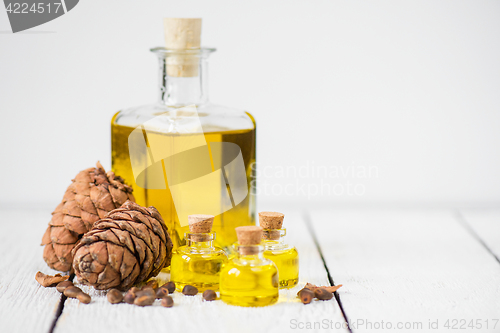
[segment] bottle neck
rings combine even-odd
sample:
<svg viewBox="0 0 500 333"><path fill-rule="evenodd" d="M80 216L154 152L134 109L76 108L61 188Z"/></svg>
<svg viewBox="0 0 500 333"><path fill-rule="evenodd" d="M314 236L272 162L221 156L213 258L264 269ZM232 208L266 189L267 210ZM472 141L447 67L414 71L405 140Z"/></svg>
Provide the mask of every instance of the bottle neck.
<svg viewBox="0 0 500 333"><path fill-rule="evenodd" d="M159 48L151 50L158 55L159 67L158 102L165 105L175 107L181 107L189 105L202 105L208 103L208 55L215 50L208 49L176 51Z"/></svg>
<svg viewBox="0 0 500 333"><path fill-rule="evenodd" d="M262 239L265 241L274 241L278 243L283 243L286 235L286 229L284 228L282 229L265 229L263 230Z"/></svg>
<svg viewBox="0 0 500 333"><path fill-rule="evenodd" d="M215 234L216 233L213 232L209 233L186 233L187 245L192 248L200 250L206 249L210 249L214 248L213 242L215 238Z"/></svg>
<svg viewBox="0 0 500 333"><path fill-rule="evenodd" d="M238 245L238 256L240 259L247 260L252 260L263 259L263 250L264 250L263 246L259 245L249 245L241 246L243 245Z"/></svg>
<svg viewBox="0 0 500 333"><path fill-rule="evenodd" d="M200 249L209 249L214 248L213 241L201 242L188 240L188 246L192 248Z"/></svg>
<svg viewBox="0 0 500 333"><path fill-rule="evenodd" d="M262 242L264 245L266 250L283 250L289 247L285 242L286 230L285 228L281 229L263 229Z"/></svg>

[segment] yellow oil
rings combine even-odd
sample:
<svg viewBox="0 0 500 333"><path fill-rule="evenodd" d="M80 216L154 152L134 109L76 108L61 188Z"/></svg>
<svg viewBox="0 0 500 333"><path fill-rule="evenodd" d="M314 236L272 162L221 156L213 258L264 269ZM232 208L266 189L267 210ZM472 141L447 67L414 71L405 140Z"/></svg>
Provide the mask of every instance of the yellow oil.
<svg viewBox="0 0 500 333"><path fill-rule="evenodd" d="M189 229L187 223L183 227L179 221L167 180L166 189L146 189L138 186L135 181L130 160L128 141L129 134L136 128L115 124L118 113L113 116L111 125L112 137L112 170L118 175L124 178L127 184L132 186L137 203L143 206L153 206L157 208L162 216L167 226L174 245L174 249L186 244L184 235ZM235 227L255 224L255 201L252 186L249 186L249 192L245 199L231 209L215 217L212 230L217 233L216 246L225 247L236 241ZM246 172L247 184L252 184L252 166L255 161L255 125L253 129L229 131L214 131L203 133L207 143L216 142L229 142L237 144L240 148ZM155 135L175 152L175 147L182 147L188 134L176 134L152 133L148 132L148 139ZM186 167L185 165L162 165L171 169L182 173ZM192 202L199 202L206 199L194 196L186 199ZM214 156L210 156L213 171L213 164L217 165L217 161L213 161ZM146 178L148 177L146 168Z"/></svg>
<svg viewBox="0 0 500 333"><path fill-rule="evenodd" d="M271 262L266 260L257 265L250 264L246 261L236 258L223 265L220 277L220 296L223 301L229 304L246 307L254 307L270 305L276 303L279 297L278 280L278 272L276 266Z"/></svg>
<svg viewBox="0 0 500 333"><path fill-rule="evenodd" d="M219 288L221 266L227 261L227 257L224 251L218 247L204 253L195 252L190 246L182 246L173 252L170 269L170 278L176 285L177 291L182 291L185 285L190 285L194 286L201 292L209 289L217 291Z"/></svg>
<svg viewBox="0 0 500 333"><path fill-rule="evenodd" d="M279 250L265 250L263 254L265 258L270 260L274 262L278 268L279 276L279 288L290 288L298 284L299 270L299 259L298 252L295 247Z"/></svg>

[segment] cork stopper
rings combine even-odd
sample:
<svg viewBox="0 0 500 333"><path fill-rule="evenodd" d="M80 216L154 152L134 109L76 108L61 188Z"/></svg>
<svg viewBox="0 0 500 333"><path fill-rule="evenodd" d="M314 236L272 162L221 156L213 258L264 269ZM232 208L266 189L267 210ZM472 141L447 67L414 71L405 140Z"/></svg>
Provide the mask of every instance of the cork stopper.
<svg viewBox="0 0 500 333"><path fill-rule="evenodd" d="M240 254L245 255L257 254L259 251L258 247L254 246L260 244L262 236L262 228L258 226L243 226L235 228L237 235L239 246L238 250Z"/></svg>
<svg viewBox="0 0 500 333"><path fill-rule="evenodd" d="M191 233L210 233L212 228L214 217L213 215L195 214L193 215L189 215L188 217L189 229Z"/></svg>
<svg viewBox="0 0 500 333"><path fill-rule="evenodd" d="M258 226L243 226L235 228L237 235L239 245L257 245L261 242L262 232L262 228Z"/></svg>
<svg viewBox="0 0 500 333"><path fill-rule="evenodd" d="M277 212L260 212L259 215L259 222L260 226L264 229L281 229L283 224L284 216L284 214Z"/></svg>
<svg viewBox="0 0 500 333"><path fill-rule="evenodd" d="M180 55L171 55L166 58L167 68L167 75L175 77L195 77L199 75L199 58L197 55L187 54L182 54L182 51L200 49L201 41L201 18L164 18L165 40L165 45L167 49L176 50L180 51Z"/></svg>

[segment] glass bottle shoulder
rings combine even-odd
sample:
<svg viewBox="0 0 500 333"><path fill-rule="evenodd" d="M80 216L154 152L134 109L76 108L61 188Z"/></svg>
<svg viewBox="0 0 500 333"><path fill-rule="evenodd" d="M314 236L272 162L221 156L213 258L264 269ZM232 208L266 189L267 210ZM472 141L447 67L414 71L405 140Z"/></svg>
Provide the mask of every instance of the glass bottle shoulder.
<svg viewBox="0 0 500 333"><path fill-rule="evenodd" d="M226 263L226 265L235 268L255 267L264 268L266 267L270 269L276 269L276 266L273 261L263 257L257 258L249 258L246 256L236 256Z"/></svg>
<svg viewBox="0 0 500 333"><path fill-rule="evenodd" d="M250 113L240 110L210 103L196 106L177 107L173 107L160 103L152 104L129 108L116 113L112 120L112 125L131 127L147 124L148 128L163 133L179 134L190 133L231 132L254 130L256 126L254 118Z"/></svg>
<svg viewBox="0 0 500 333"><path fill-rule="evenodd" d="M269 252L269 251L278 253L283 252L281 253L288 252L297 252L296 248L293 246L285 243L285 242L278 240L262 240L262 244L264 247L265 252Z"/></svg>
<svg viewBox="0 0 500 333"><path fill-rule="evenodd" d="M296 248L292 246L288 246L283 248L271 249L267 248L264 252L264 256L271 259L274 257L280 257L285 256L290 259L298 257L298 252Z"/></svg>

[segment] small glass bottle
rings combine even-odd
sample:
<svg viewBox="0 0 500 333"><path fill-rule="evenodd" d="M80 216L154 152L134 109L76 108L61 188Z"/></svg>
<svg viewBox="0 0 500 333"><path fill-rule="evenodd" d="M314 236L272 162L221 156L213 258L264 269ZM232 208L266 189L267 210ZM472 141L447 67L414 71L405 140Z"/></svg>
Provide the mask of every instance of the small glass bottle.
<svg viewBox="0 0 500 333"><path fill-rule="evenodd" d="M299 256L296 248L285 243L284 238L286 234L286 229L282 227L284 218L284 214L276 212L259 212L259 221L260 225L263 229L263 235L262 242L264 246L264 257L274 262L278 268L279 274L279 288L290 288L298 284L299 272Z"/></svg>
<svg viewBox="0 0 500 333"><path fill-rule="evenodd" d="M236 228L238 240L238 252L235 257L222 266L220 278L220 296L222 300L228 304L249 307L270 305L276 303L279 297L278 281L279 281L277 266L271 261L263 258L263 248L260 244L262 237L262 228L257 226L245 226Z"/></svg>
<svg viewBox="0 0 500 333"><path fill-rule="evenodd" d="M172 255L170 270L170 279L175 283L177 291L181 291L187 285L195 286L200 291L204 291L210 289L215 291L219 289L220 273L222 265L227 261L226 253L220 248L214 246L215 232L211 232L214 216L197 214L188 216L190 233L186 233L186 238L188 241L188 245L177 248Z"/></svg>

